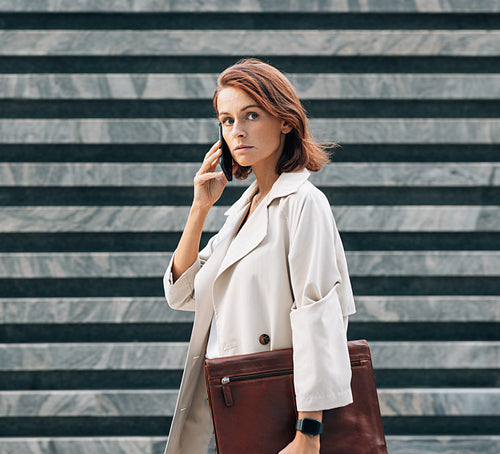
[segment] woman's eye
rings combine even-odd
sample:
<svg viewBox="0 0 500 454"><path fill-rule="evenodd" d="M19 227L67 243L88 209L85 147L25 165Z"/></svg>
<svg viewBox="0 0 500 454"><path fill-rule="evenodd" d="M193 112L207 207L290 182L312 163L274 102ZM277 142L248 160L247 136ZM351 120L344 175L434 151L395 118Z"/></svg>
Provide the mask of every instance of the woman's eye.
<svg viewBox="0 0 500 454"><path fill-rule="evenodd" d="M233 122L234 121L230 118L227 118L223 120L223 124L227 125L231 125Z"/></svg>
<svg viewBox="0 0 500 454"><path fill-rule="evenodd" d="M258 114L254 112L252 112L248 114L248 118L252 120L257 118L258 116Z"/></svg>

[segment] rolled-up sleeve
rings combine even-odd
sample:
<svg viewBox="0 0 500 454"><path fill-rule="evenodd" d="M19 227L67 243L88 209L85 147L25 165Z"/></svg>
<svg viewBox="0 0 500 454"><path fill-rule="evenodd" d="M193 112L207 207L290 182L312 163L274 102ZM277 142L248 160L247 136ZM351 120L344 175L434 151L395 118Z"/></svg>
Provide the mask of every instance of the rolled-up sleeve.
<svg viewBox="0 0 500 454"><path fill-rule="evenodd" d="M297 411L308 411L323 410L343 406L352 402L352 395L350 386L351 372L346 336L347 316L354 312L354 304L342 245L328 201L324 195L319 193L309 194L295 210L289 220L291 226L289 256L290 279L294 297L294 303L290 314L294 356L294 381L297 407Z"/></svg>
<svg viewBox="0 0 500 454"><path fill-rule="evenodd" d="M175 253L172 256L165 273L163 280L165 295L167 301L170 307L177 310L195 311L195 293L194 284L196 275L210 256L213 250L217 235L214 235L209 241L203 250L199 252L198 256L194 263L180 276L174 281L172 273L172 269Z"/></svg>
<svg viewBox="0 0 500 454"><path fill-rule="evenodd" d="M195 311L194 288L194 280L197 273L201 268L201 264L199 258L174 282L172 272L172 266L175 254L175 252L171 259L164 276L164 286L166 299L170 307L177 310Z"/></svg>

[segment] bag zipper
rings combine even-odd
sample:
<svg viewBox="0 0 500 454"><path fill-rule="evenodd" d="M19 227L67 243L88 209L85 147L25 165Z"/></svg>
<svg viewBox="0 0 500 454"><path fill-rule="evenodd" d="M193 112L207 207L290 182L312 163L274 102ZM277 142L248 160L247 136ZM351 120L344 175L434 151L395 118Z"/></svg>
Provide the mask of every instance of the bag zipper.
<svg viewBox="0 0 500 454"><path fill-rule="evenodd" d="M251 379L268 377L275 376L284 375L293 373L293 369L287 369L285 370L281 370L265 372L260 372L262 373L257 372L252 374L238 375L233 377L225 376L221 378L221 384L228 384L231 382L241 381Z"/></svg>
<svg viewBox="0 0 500 454"><path fill-rule="evenodd" d="M233 382L243 381L251 379L270 377L284 375L293 373L293 369L286 369L288 370L283 370L258 373L248 374L244 375L240 375L232 377L226 376L222 377L220 381L222 385L222 391L224 399L225 405L229 407L233 405L233 400L229 384Z"/></svg>

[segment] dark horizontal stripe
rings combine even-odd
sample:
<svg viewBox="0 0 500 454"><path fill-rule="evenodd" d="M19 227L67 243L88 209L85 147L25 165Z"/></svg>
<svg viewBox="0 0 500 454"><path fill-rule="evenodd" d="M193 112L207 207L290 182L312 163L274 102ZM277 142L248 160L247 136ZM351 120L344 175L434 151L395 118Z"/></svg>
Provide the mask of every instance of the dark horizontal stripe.
<svg viewBox="0 0 500 454"><path fill-rule="evenodd" d="M181 382L182 370L87 370L59 371L36 371L32 372L20 371L0 371L0 390L38 390L101 389L159 389L166 388L175 389L179 387Z"/></svg>
<svg viewBox="0 0 500 454"><path fill-rule="evenodd" d="M67 278L47 279L39 278L35 279L11 278L0 279L0 294L3 298L10 297L113 297L137 297L141 296L164 297L163 283L161 278Z"/></svg>
<svg viewBox="0 0 500 454"><path fill-rule="evenodd" d="M0 437L77 436L167 436L172 418L166 417L17 417L5 417L0 419ZM495 416L434 416L406 417L397 416L393 417L383 417L384 430L386 435L497 435L500 423L500 418Z"/></svg>
<svg viewBox="0 0 500 454"><path fill-rule="evenodd" d="M368 296L377 295L409 295L413 296L426 295L499 295L498 277L469 276L457 277L391 277L382 276L370 277L359 277L355 276L350 278L353 289L355 295L364 295Z"/></svg>
<svg viewBox="0 0 500 454"><path fill-rule="evenodd" d="M56 390L99 389L175 389L180 386L182 370L88 370L69 371L59 370L57 371L6 371L0 372L0 390ZM378 388L445 388L456 387L463 388L496 387L500 386L500 369L414 369L410 370L384 369L375 369L375 377Z"/></svg>
<svg viewBox="0 0 500 454"><path fill-rule="evenodd" d="M87 436L164 436L168 434L171 421L171 417L56 417L0 417L0 437L12 437Z"/></svg>
<svg viewBox="0 0 500 454"><path fill-rule="evenodd" d="M447 29L451 30L474 29L497 29L500 15L493 13L344 13L313 13L299 12L295 13L283 11L278 13L164 13L160 12L152 13L117 13L0 13L0 27L4 29L51 29L126 30L191 29L195 30L210 29L234 29L236 24L239 29L257 30L268 29L401 29Z"/></svg>
<svg viewBox="0 0 500 454"><path fill-rule="evenodd" d="M386 435L458 435L462 436L467 435L498 435L500 424L500 417L496 416L422 416L408 417L394 416L392 417L383 417L384 430Z"/></svg>
<svg viewBox="0 0 500 454"><path fill-rule="evenodd" d="M123 252L174 251L180 239L181 231L177 232L62 232L54 233L8 233L0 234L0 252ZM341 231L344 249L361 251L380 250L500 250L500 232L357 232ZM204 248L210 237L217 232L206 232L202 236L200 247Z"/></svg>
<svg viewBox="0 0 500 454"><path fill-rule="evenodd" d="M101 206L126 205L191 205L194 190L190 187L166 187L72 187L60 188L54 187L26 187L0 188L0 206L19 205L43 205L47 206L68 205L97 205ZM226 198L237 199L242 189L235 191L228 191Z"/></svg>
<svg viewBox="0 0 500 454"><path fill-rule="evenodd" d="M474 73L500 73L500 59L496 57L456 57L434 56L425 57L411 56L323 56L294 56L288 57L245 55L229 57L207 56L181 56L177 57L147 56L61 56L0 56L0 73L154 73L219 73L243 57L258 57L286 72L295 73Z"/></svg>
<svg viewBox="0 0 500 454"><path fill-rule="evenodd" d="M119 323L15 324L0 324L0 343L19 343L48 342L53 343L70 342L189 342L192 327L192 323ZM411 323L357 322L355 316L349 324L349 339L366 339L370 341L491 341L500 340L500 323L477 322L457 323L427 322Z"/></svg>
<svg viewBox="0 0 500 454"><path fill-rule="evenodd" d="M7 162L146 162L197 162L201 163L204 156L212 144L201 145L193 144L0 144L0 161ZM487 150L486 155L494 154Z"/></svg>
<svg viewBox="0 0 500 454"><path fill-rule="evenodd" d="M211 100L117 100L113 99L95 100L40 100L9 99L0 101L0 118L34 118L38 119L105 118L119 119L124 118L165 118L169 119L215 118L215 114ZM498 100L370 100L333 99L329 100L305 100L303 104L311 118L494 118L498 117Z"/></svg>
<svg viewBox="0 0 500 454"><path fill-rule="evenodd" d="M498 144L484 145L478 144L377 144L365 143L367 144L343 144L340 149L335 149L331 157L332 162L439 162L493 162L500 161L500 156Z"/></svg>
<svg viewBox="0 0 500 454"><path fill-rule="evenodd" d="M345 250L358 250L362 251L377 250L500 250L500 232L410 232L351 232L341 231L343 245Z"/></svg>
<svg viewBox="0 0 500 454"><path fill-rule="evenodd" d="M201 162L205 154L212 144L205 144L0 144L0 162L182 162ZM345 144L333 151L331 158L333 162L500 162L500 155L497 144L486 145L480 144L368 144Z"/></svg>
<svg viewBox="0 0 500 454"><path fill-rule="evenodd" d="M375 379L378 388L434 388L465 387L469 388L482 387L496 387L500 386L500 370L492 364L490 369L417 369L405 370L383 369L375 369Z"/></svg>
<svg viewBox="0 0 500 454"><path fill-rule="evenodd" d="M500 323L486 322L458 322L454 323L448 322L400 322L396 323L382 322L356 322L356 317L354 315L349 324L349 330L348 334L350 339L366 339L369 341L481 341L491 341L500 340Z"/></svg>
<svg viewBox="0 0 500 454"><path fill-rule="evenodd" d="M192 328L192 323L91 323L77 324L68 323L64 324L0 324L0 343L35 342L135 342L188 342L190 337ZM165 312L167 307L165 300Z"/></svg>
<svg viewBox="0 0 500 454"><path fill-rule="evenodd" d="M83 232L73 233L61 232L59 233L22 233L0 234L0 252L124 252L173 251L180 240L181 232L138 232L134 233L108 232ZM204 246L213 233L205 233L201 239Z"/></svg>
<svg viewBox="0 0 500 454"><path fill-rule="evenodd" d="M95 206L160 205L191 206L193 189L189 187L104 187L0 187L0 206L36 205L43 206L88 205ZM500 187L495 187L343 187L320 187L333 205L497 205L500 198ZM228 185L217 203L217 205L229 205L235 202L241 195L245 187Z"/></svg>
<svg viewBox="0 0 500 454"><path fill-rule="evenodd" d="M6 278L0 279L0 294L3 298L46 297L134 297L142 296L164 297L162 277L152 278L36 278L31 279L17 278ZM469 276L457 277L395 277L389 276L359 277L355 276L350 278L355 295L381 296L386 295L471 295L475 296L486 295L499 295L498 282L498 277Z"/></svg>

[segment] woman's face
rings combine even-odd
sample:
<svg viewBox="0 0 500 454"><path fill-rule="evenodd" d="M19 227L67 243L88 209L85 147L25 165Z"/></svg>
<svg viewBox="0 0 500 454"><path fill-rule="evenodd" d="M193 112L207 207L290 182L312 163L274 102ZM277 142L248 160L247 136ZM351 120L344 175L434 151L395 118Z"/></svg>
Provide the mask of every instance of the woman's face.
<svg viewBox="0 0 500 454"><path fill-rule="evenodd" d="M292 128L285 121L271 115L256 103L257 102L242 90L232 87L226 87L220 91L217 100L219 119L223 126L223 135L228 145L234 160L241 166L252 166L254 171L259 167L274 171L278 160L283 150L286 135Z"/></svg>

